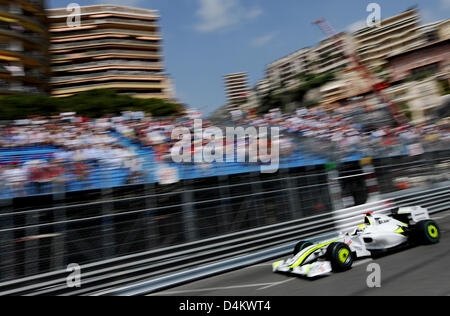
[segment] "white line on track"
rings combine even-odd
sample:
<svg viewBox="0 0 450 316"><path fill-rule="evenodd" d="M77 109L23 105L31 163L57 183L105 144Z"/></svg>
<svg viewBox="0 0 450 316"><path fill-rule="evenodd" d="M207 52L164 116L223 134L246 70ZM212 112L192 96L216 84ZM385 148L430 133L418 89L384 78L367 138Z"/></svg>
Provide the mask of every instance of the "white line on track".
<svg viewBox="0 0 450 316"><path fill-rule="evenodd" d="M258 264L251 266L254 267L266 267L270 266L271 268L272 264L273 263L266 263L264 264Z"/></svg>
<svg viewBox="0 0 450 316"><path fill-rule="evenodd" d="M234 289L243 288L260 287L256 290L262 290L289 282L298 279L296 278L292 278L279 282L266 283L256 284L239 285L224 287L209 288L199 289L185 290L175 291L170 291L162 292L151 294L149 296L172 295L187 293L193 293L207 291L231 290ZM355 267L366 264L374 260L372 258L368 258L363 260L355 262L352 267ZM261 264L258 264L247 267L245 269L257 267L268 267L272 265L271 263L265 263ZM446 214L438 217L432 217L437 220L446 218L450 216L450 213ZM450 297L450 294L446 295Z"/></svg>
<svg viewBox="0 0 450 316"><path fill-rule="evenodd" d="M439 220L444 219L450 216L450 214L448 214L448 215L436 217L432 217L433 220Z"/></svg>
<svg viewBox="0 0 450 316"><path fill-rule="evenodd" d="M261 287L269 285L271 285L274 283L262 283L260 284L255 284L239 285L224 287L211 288L197 289L187 290L171 291L161 292L149 295L149 296L170 295L172 294L177 295L175 294L191 293L207 291L229 290L233 289L244 288L257 287Z"/></svg>
<svg viewBox="0 0 450 316"><path fill-rule="evenodd" d="M356 262L351 266L354 267L366 264L367 263L373 261L373 259L372 258L369 258L359 261Z"/></svg>
<svg viewBox="0 0 450 316"><path fill-rule="evenodd" d="M450 213L444 213L440 214L442 216L432 216L432 220L433 219L437 220L446 218L450 216Z"/></svg>
<svg viewBox="0 0 450 316"><path fill-rule="evenodd" d="M276 282L257 289L259 292L259 290L263 290L268 288L280 285L297 279L299 278L290 278L290 279L279 282ZM366 264L373 261L373 259L372 258L368 258L363 260L362 260L355 263L351 266L355 267Z"/></svg>
<svg viewBox="0 0 450 316"><path fill-rule="evenodd" d="M259 268L263 267L268 268L270 267L270 271L272 271L271 266L272 268L272 263L267 263L265 264L260 264L252 265L245 267L241 269L239 269L239 271L255 268ZM228 273L232 273L235 271L232 271Z"/></svg>
<svg viewBox="0 0 450 316"><path fill-rule="evenodd" d="M280 285L297 279L298 278L293 278L279 282L274 283L257 289L258 290L263 290L271 287Z"/></svg>

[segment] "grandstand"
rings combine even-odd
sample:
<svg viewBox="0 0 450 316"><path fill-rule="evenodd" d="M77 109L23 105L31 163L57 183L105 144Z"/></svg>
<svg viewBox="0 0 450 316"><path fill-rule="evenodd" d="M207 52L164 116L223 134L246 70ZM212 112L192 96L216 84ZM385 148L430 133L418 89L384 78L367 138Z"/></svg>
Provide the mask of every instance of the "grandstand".
<svg viewBox="0 0 450 316"><path fill-rule="evenodd" d="M2 240L1 251L13 255L0 257L0 280L9 280L65 268L71 262L85 264L211 238L220 238L225 234L326 214L344 207L363 204L380 195L396 194L400 190L426 188L449 180L449 132L446 127L429 124L371 131L364 131L344 117L305 112L294 115L285 115L230 122L224 121L217 127L236 126L271 126L280 128L280 156L278 173L261 174L261 165L256 163L174 163L168 153L174 142L170 137L173 127L192 127L192 120L188 118L125 118L113 117L91 120L53 118L32 120L25 124L0 126L0 195ZM246 143L247 139L237 139L234 148Z"/></svg>
<svg viewBox="0 0 450 316"><path fill-rule="evenodd" d="M173 143L170 139L171 129L176 126L191 126L188 118L176 119L129 119L102 119L85 122L69 122L65 120L44 121L43 125L7 126L2 128L0 155L2 182L1 198L105 188L111 188L136 183L156 183L161 181L159 172L172 171L173 182L185 180L260 172L262 166L256 163L230 162L201 164L189 163L175 164L170 158L169 151ZM324 165L331 162L345 163L356 162L365 157L383 158L409 155L413 149L418 154L423 151L444 150L449 148L449 131L433 125L404 127L391 130L386 128L370 132L361 131L347 118L340 116L328 116L322 113L311 112L303 112L294 116L277 115L238 122L221 122L222 128L227 124L239 124L244 127L253 126L266 126L279 127L282 132L281 138L289 148L288 153L282 154L279 160L279 169Z"/></svg>

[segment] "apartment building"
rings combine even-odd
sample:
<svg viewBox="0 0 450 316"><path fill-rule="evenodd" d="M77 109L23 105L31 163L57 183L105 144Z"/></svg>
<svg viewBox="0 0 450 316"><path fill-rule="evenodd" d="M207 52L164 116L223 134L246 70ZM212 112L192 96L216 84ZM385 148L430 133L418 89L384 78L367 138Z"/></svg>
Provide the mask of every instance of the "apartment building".
<svg viewBox="0 0 450 316"><path fill-rule="evenodd" d="M19 94L48 94L50 91L49 80L50 72L49 37L43 0L0 0L0 95Z"/></svg>
<svg viewBox="0 0 450 316"><path fill-rule="evenodd" d="M321 103L327 107L332 104L337 103L350 98L366 94L372 91L372 87L371 82L362 76L360 72L353 68L348 68L341 71L336 75L336 80L327 84L320 88L321 97Z"/></svg>
<svg viewBox="0 0 450 316"><path fill-rule="evenodd" d="M448 80L449 67L448 58L448 44L446 40L450 37L450 20L438 21L424 25L420 24L420 12L415 8L411 8L395 16L383 20L380 27L366 27L350 34L344 32L337 35L342 41L337 41L335 37L325 39L312 48L305 48L271 63L266 70L266 80L270 85L270 89L280 92L294 88L299 84L298 75L303 72L308 72L314 74L322 74L333 72L336 79L322 86L314 97L319 103L327 108L332 108L361 97L376 102L372 90L372 85L376 83L385 84L389 79L395 86L386 91L394 94L394 99L408 91L408 100L419 99L419 91L429 88L429 93L423 93L429 100L438 93L437 84L433 84L429 81L398 86L395 82L411 75L422 72L428 72L439 73L439 81ZM412 118L417 121L427 117L427 112L438 104L438 98L433 98L434 102L419 101L413 103ZM349 56L356 52L361 60L378 79L378 82L369 81L356 66L354 60ZM414 84L418 87L413 88ZM403 96L400 101L404 100Z"/></svg>
<svg viewBox="0 0 450 316"><path fill-rule="evenodd" d="M419 75L425 73L432 75L442 74L442 76L449 77L450 67L450 38L447 39L435 41L403 52L398 54L393 54L387 58L388 66L393 82L405 81L412 78L416 75Z"/></svg>
<svg viewBox="0 0 450 316"><path fill-rule="evenodd" d="M266 69L266 78L261 82L267 82L270 86L270 90L277 90L278 92L292 89L301 84L299 74L306 73L320 75L328 73L335 73L337 80L325 86L322 92L323 96L322 98L325 103L329 104L342 97L349 94L354 94L355 90L364 90L364 88L359 89L360 84L357 85L358 89L349 89L347 80L354 79L364 83L353 68L353 61L348 57L351 50L356 47L351 35L345 33L338 34L339 40L335 38L328 38L322 41L313 48L303 48L268 65Z"/></svg>
<svg viewBox="0 0 450 316"><path fill-rule="evenodd" d="M170 86L171 82L164 70L160 28L158 11L114 5L95 5L81 7L81 19L78 26L72 27L67 22L69 12L65 8L47 10L50 23L52 63L53 76L51 82L53 96L64 97L88 90L106 88L113 89L120 93L142 98L156 98L169 99L172 90Z"/></svg>
<svg viewBox="0 0 450 316"><path fill-rule="evenodd" d="M330 72L339 72L351 66L352 61L348 58L348 54L347 50L354 48L354 44L351 36L345 32L338 35L342 42L338 42L335 38L328 38L322 41L316 46L312 48L304 48L269 64L266 69L266 76L265 80L269 82L271 89L275 89L279 91L293 89L302 83L298 76L303 73L318 74L324 74Z"/></svg>
<svg viewBox="0 0 450 316"><path fill-rule="evenodd" d="M413 8L392 17L383 20L380 27L366 27L357 31L352 34L354 38L356 46L356 50L362 62L375 74L379 77L385 75L386 57L390 55L412 47L424 44L427 40L423 29L420 25L420 14L417 9Z"/></svg>
<svg viewBox="0 0 450 316"><path fill-rule="evenodd" d="M344 32L337 35L340 41L335 38L328 38L322 41L312 50L310 55L314 65L313 68L313 73L321 74L340 71L352 66L352 60L348 57L350 52L354 49L355 45L352 36Z"/></svg>
<svg viewBox="0 0 450 316"><path fill-rule="evenodd" d="M248 77L247 73L242 72L238 73L229 74L224 76L225 92L227 97L227 101L228 107L232 108L239 107L247 102L249 93L249 88Z"/></svg>
<svg viewBox="0 0 450 316"><path fill-rule="evenodd" d="M450 38L450 19L448 19L446 20L441 22L438 26L438 38L441 39L446 39Z"/></svg>
<svg viewBox="0 0 450 316"><path fill-rule="evenodd" d="M313 67L311 49L307 48L303 48L291 54L269 64L266 69L267 80L272 88L276 89L281 88L292 88L299 84L298 74L313 71Z"/></svg>
<svg viewBox="0 0 450 316"><path fill-rule="evenodd" d="M400 14L382 21L381 27L365 28L352 34L354 39L346 44L348 48L357 52L362 62L366 64L371 72L377 76L380 82L388 80L395 86L385 91L392 94L394 101L399 100L403 105L405 100L404 94L408 91L408 101L417 100L411 103L412 120L418 121L427 117L426 113L438 105L438 94L437 83L425 82L406 83L400 87L395 83L423 72L442 73L448 73L448 43L444 40L448 33L448 21L438 21L420 26L420 13L415 9L410 9ZM321 88L322 98L322 104L327 105L371 92L373 83L362 77L360 72L346 63L348 67L342 71L337 73L337 80ZM423 91L429 88L428 93L422 93L430 102L421 102L425 98L420 97L418 91ZM321 63L318 69L326 69L325 65ZM396 98L399 94L403 96L400 99Z"/></svg>
<svg viewBox="0 0 450 316"><path fill-rule="evenodd" d="M440 106L442 102L441 96L442 92L440 87L445 85L449 86L450 78L450 37L444 39L438 39L434 41L388 57L388 67L394 84L386 91L390 93L396 103L401 105L411 113L411 119L417 123L431 117L434 109Z"/></svg>
<svg viewBox="0 0 450 316"><path fill-rule="evenodd" d="M271 84L269 80L265 78L258 81L254 88L256 94L259 99L260 99L266 96L270 93L271 89Z"/></svg>

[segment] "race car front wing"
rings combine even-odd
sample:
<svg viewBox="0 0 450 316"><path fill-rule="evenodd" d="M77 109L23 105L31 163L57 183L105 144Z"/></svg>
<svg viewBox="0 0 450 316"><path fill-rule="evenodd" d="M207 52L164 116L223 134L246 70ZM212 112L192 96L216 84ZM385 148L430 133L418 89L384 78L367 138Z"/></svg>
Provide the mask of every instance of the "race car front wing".
<svg viewBox="0 0 450 316"><path fill-rule="evenodd" d="M326 275L332 272L331 262L327 261L316 261L310 264L306 264L301 266L292 267L285 261L284 260L273 263L272 268L273 266L273 272L277 272L294 274L311 278L323 275Z"/></svg>

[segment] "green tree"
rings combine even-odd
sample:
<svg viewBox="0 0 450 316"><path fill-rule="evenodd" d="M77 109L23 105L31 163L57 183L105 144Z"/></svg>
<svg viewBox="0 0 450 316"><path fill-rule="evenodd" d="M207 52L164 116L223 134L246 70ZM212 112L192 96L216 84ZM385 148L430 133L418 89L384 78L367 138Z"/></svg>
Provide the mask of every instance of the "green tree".
<svg viewBox="0 0 450 316"><path fill-rule="evenodd" d="M138 111L143 111L154 116L171 116L178 115L183 109L182 105L155 98L145 99L134 98L130 96L119 94L113 90L107 89L98 89L77 94L73 96L62 98L55 98L42 95L25 95L5 96L0 98L0 120L11 120L25 118L34 115L48 116L58 114L62 112L75 112L81 115L89 117L96 118L111 114L119 114L123 111L132 110Z"/></svg>
<svg viewBox="0 0 450 316"><path fill-rule="evenodd" d="M304 72L296 76L300 82L300 86L290 90L277 93L277 90L272 90L263 98L261 106L259 108L259 113L267 113L270 109L277 108L283 109L290 103L295 102L300 103L304 103L304 99L306 95L310 90L318 88L331 81L335 79L335 73L327 73L318 75ZM309 102L304 106L311 107L319 104L316 102Z"/></svg>

